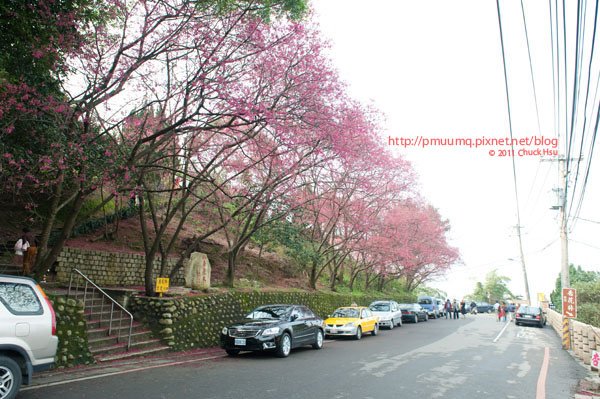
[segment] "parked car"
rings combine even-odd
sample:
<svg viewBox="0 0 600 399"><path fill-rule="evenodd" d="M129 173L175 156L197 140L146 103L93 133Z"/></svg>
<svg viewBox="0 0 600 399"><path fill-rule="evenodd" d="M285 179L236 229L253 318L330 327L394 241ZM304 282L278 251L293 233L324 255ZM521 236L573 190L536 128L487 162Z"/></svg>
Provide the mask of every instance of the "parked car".
<svg viewBox="0 0 600 399"><path fill-rule="evenodd" d="M490 304L486 302L476 302L476 309L477 313L493 313L494 311L494 305Z"/></svg>
<svg viewBox="0 0 600 399"><path fill-rule="evenodd" d="M546 317L543 311L540 307L535 307L531 306L521 305L516 312L515 319L516 325L526 324L529 325L536 325L542 329L546 324Z"/></svg>
<svg viewBox="0 0 600 399"><path fill-rule="evenodd" d="M322 349L324 334L323 327L323 320L315 315L309 308L301 305L277 304L272 304L259 307L250 312L243 320L222 329L220 337L220 346L231 356L235 356L241 351L273 351L278 357L287 357L290 353L291 349L307 345L311 345L315 349Z"/></svg>
<svg viewBox="0 0 600 399"><path fill-rule="evenodd" d="M0 399L11 399L15 397L22 384L28 385L31 381L33 373L49 369L53 366L58 344L58 338L56 332L56 318L52 304L40 286L32 278L0 275Z"/></svg>
<svg viewBox="0 0 600 399"><path fill-rule="evenodd" d="M343 307L336 309L334 313L325 320L325 336L352 336L357 340L361 339L364 333L371 332L371 335L375 336L379 333L378 317L373 314L368 307L351 306L349 307Z"/></svg>
<svg viewBox="0 0 600 399"><path fill-rule="evenodd" d="M419 296L417 300L419 305L424 308L427 312L429 317L432 318L438 318L440 314L440 310L438 309L438 305L436 299L436 298L429 296Z"/></svg>
<svg viewBox="0 0 600 399"><path fill-rule="evenodd" d="M444 317L446 312L445 309L445 302L443 299L439 298L435 298L435 300L437 304L439 315L439 317Z"/></svg>
<svg viewBox="0 0 600 399"><path fill-rule="evenodd" d="M422 307L417 303L413 304L401 304L399 305L402 312L402 317L403 321L417 323L420 321L428 321L428 312Z"/></svg>
<svg viewBox="0 0 600 399"><path fill-rule="evenodd" d="M373 314L379 318L378 324L380 328L385 327L392 329L396 326L402 327L402 313L397 302L390 300L386 300L384 301L375 301L370 304L369 307Z"/></svg>

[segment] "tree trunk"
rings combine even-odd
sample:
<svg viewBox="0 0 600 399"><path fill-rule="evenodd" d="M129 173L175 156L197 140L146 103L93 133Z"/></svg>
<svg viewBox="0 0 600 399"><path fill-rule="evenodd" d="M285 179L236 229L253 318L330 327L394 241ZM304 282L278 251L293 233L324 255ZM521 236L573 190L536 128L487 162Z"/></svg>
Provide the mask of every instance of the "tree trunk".
<svg viewBox="0 0 600 399"><path fill-rule="evenodd" d="M317 261L313 261L312 263L310 275L309 285L311 289L316 289L317 275L317 270L318 264L317 266Z"/></svg>
<svg viewBox="0 0 600 399"><path fill-rule="evenodd" d="M238 250L234 249L228 253L228 267L226 277L225 285L228 287L233 288L234 286L235 269L236 265L236 259L238 254Z"/></svg>
<svg viewBox="0 0 600 399"><path fill-rule="evenodd" d="M78 215L84 202L85 196L82 192L78 192L72 206L68 217L64 224L59 238L52 248L49 252L44 251L42 255L43 257L40 261L36 263L34 270L36 277L39 278L44 274L44 272L52 267L63 248L66 241L70 236L74 227Z"/></svg>

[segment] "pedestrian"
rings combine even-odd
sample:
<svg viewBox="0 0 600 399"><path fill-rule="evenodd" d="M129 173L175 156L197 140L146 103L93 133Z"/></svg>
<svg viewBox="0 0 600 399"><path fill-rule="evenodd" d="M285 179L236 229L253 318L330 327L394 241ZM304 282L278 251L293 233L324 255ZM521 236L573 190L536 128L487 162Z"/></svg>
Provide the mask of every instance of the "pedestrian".
<svg viewBox="0 0 600 399"><path fill-rule="evenodd" d="M35 237L28 228L23 228L23 236L29 244L28 248L23 252L23 274L28 275L32 273L33 266L34 266L37 253L37 242Z"/></svg>
<svg viewBox="0 0 600 399"><path fill-rule="evenodd" d="M449 298L447 298L446 303L445 301L444 307L446 319L450 318L451 320L452 316L452 305Z"/></svg>
<svg viewBox="0 0 600 399"><path fill-rule="evenodd" d="M15 255L13 261L13 263L22 267L23 269L23 275L28 274L25 269L24 258L25 253L30 246L30 242L29 242L27 233L29 232L28 229L24 228L20 237L15 244L14 249Z"/></svg>
<svg viewBox="0 0 600 399"><path fill-rule="evenodd" d="M506 322L506 306L504 303L500 306L499 311L499 319L501 319L501 321Z"/></svg>
<svg viewBox="0 0 600 399"><path fill-rule="evenodd" d="M477 313L477 306L476 302L472 301L470 304L470 313L475 314Z"/></svg>
<svg viewBox="0 0 600 399"><path fill-rule="evenodd" d="M456 299L454 299L453 302L452 306L453 308L453 317L454 319L458 319L459 317L460 306Z"/></svg>
<svg viewBox="0 0 600 399"><path fill-rule="evenodd" d="M494 309L498 316L497 317L497 321L500 321L499 312L499 310L500 306L499 301L496 301L494 305Z"/></svg>
<svg viewBox="0 0 600 399"><path fill-rule="evenodd" d="M460 303L460 313L462 314L463 318L466 318L466 304L464 299L462 299Z"/></svg>

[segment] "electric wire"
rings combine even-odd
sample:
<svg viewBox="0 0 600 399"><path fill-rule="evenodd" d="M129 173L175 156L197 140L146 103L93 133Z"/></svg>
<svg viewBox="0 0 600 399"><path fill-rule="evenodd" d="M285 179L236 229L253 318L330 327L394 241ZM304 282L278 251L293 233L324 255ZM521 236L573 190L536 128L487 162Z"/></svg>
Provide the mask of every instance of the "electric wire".
<svg viewBox="0 0 600 399"><path fill-rule="evenodd" d="M536 113L538 133L541 137L541 130L539 109L537 93L534 76L532 59L531 54L530 43L527 26L525 11L524 7L523 0L520 1L521 5L522 17L524 28L526 40L529 63L530 74L534 98Z"/></svg>
<svg viewBox="0 0 600 399"><path fill-rule="evenodd" d="M522 264L527 301L529 302L530 298L529 293L529 289L525 263L521 236L520 231L521 223L519 198L518 193L517 174L516 169L515 154L513 140L512 118L509 92L507 68L502 22L499 0L496 0L498 21L502 54L506 98L507 102L507 107L509 127L509 131L511 140L512 166L514 189L516 205L517 221L517 226L519 234L519 242L520 256Z"/></svg>

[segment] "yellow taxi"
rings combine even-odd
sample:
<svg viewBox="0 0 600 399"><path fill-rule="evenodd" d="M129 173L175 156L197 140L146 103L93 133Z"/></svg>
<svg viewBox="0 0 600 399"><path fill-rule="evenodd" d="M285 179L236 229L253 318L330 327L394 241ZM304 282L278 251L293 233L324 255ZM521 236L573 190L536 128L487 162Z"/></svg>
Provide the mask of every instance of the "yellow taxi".
<svg viewBox="0 0 600 399"><path fill-rule="evenodd" d="M335 310L335 312L324 321L325 327L325 336L354 336L355 339L361 339L362 335L369 332L375 337L379 332L378 321L378 317L373 314L369 308L360 306L351 306L349 307L342 307Z"/></svg>

